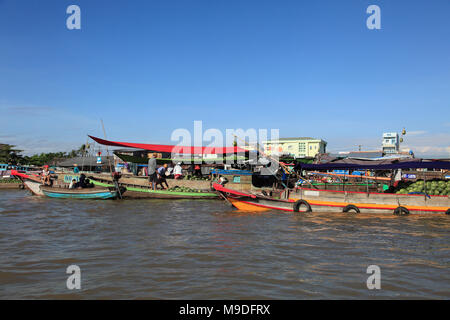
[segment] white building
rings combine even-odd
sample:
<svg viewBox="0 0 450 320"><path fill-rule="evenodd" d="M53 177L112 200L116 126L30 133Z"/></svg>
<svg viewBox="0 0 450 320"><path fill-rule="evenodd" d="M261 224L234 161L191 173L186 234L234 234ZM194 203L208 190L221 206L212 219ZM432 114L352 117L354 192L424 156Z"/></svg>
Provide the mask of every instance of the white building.
<svg viewBox="0 0 450 320"><path fill-rule="evenodd" d="M300 137L296 138L282 138L274 140L262 141L267 154L269 155L274 154L282 155L283 154L292 156L296 158L315 157L319 153L325 153L326 151L327 142L323 140L309 137Z"/></svg>
<svg viewBox="0 0 450 320"><path fill-rule="evenodd" d="M383 133L383 137L382 148L383 153L387 155L390 154L395 154L399 152L399 146L400 144L399 137L398 133L394 132L389 132L391 133Z"/></svg>

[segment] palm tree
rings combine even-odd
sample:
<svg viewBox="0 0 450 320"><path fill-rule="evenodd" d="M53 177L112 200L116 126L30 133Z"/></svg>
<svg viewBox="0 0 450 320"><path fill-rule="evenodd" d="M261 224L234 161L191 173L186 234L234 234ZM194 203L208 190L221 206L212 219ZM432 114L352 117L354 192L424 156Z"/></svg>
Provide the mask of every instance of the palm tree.
<svg viewBox="0 0 450 320"><path fill-rule="evenodd" d="M0 144L0 162L3 163L11 164L15 165L20 162L24 158L19 154L23 151L22 150L14 149L15 146L7 144Z"/></svg>

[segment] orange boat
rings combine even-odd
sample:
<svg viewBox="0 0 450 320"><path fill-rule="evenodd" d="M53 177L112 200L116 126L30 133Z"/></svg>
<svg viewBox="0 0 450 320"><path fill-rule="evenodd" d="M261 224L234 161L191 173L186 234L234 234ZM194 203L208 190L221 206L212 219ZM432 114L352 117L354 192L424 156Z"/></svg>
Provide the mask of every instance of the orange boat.
<svg viewBox="0 0 450 320"><path fill-rule="evenodd" d="M411 194L398 194L384 193L323 190L304 188L287 189L275 197L268 196L264 194L246 193L227 188L220 184L215 183L212 187L229 201L236 208L243 211L259 212L261 211L276 210L296 212L311 212L315 211L324 212L334 212L338 211L360 213L384 213L402 215L406 215L410 213L441 213L450 214L450 202L448 196L435 196Z"/></svg>
<svg viewBox="0 0 450 320"><path fill-rule="evenodd" d="M366 190L334 190L309 188L302 186L291 189L277 190L272 190L270 195L248 191L239 191L228 188L221 184L216 183L212 187L231 203L239 210L252 211L276 210L298 212L310 212L314 211L327 212L334 212L339 211L361 213L393 213L399 215L406 215L410 213L443 213L450 214L450 204L449 195L430 195L424 192L406 194L373 192L367 185ZM362 165L333 163L329 164L303 164L299 165L299 170L314 170L343 169L347 166L353 169L389 170L413 168L442 169L450 169L450 162L444 161L428 161L416 160L416 161L375 165L369 163Z"/></svg>

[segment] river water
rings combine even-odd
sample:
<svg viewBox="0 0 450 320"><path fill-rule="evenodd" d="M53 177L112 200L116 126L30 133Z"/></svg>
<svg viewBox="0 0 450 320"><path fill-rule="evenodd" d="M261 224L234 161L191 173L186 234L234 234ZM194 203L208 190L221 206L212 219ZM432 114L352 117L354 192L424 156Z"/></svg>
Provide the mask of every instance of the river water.
<svg viewBox="0 0 450 320"><path fill-rule="evenodd" d="M272 299L341 299L388 298L404 299L415 298L450 299L450 216L440 215L399 217L387 215L377 216L321 213L303 214L285 213L277 211L262 213L239 213L220 200L172 201L163 200L81 201L38 198L22 190L0 190L0 298L5 299ZM68 290L66 268L74 263L81 269L81 290ZM370 264L379 266L381 273L381 289L368 290L366 282L368 277L367 268Z"/></svg>

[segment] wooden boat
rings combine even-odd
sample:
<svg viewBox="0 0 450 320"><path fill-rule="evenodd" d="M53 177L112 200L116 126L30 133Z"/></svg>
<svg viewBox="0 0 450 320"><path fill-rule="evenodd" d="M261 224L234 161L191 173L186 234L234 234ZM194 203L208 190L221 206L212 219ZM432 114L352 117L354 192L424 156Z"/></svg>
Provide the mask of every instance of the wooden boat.
<svg viewBox="0 0 450 320"><path fill-rule="evenodd" d="M443 213L450 214L450 204L449 195L430 195L425 192L418 193L414 192L406 194L382 192L369 188L369 179L365 190L362 188L350 190L346 190L343 184L343 190L329 189L324 189L302 186L290 189L278 190L272 190L272 195L233 189L220 184L214 184L213 188L234 205L237 209L254 211L275 210L290 211L295 212L306 211L337 212L335 211L363 213L391 213L402 215L413 213L423 214L436 213ZM303 164L299 165L299 171L341 169L367 169L377 172L386 172L386 170L393 170L417 168L450 170L450 162L435 160L430 161L417 159L413 161L373 165L369 163L361 164L332 163L326 164Z"/></svg>
<svg viewBox="0 0 450 320"><path fill-rule="evenodd" d="M13 175L20 177L23 182L25 187L34 195L41 196L45 196L53 198L87 199L116 199L119 195L117 189L113 186L76 189L69 189L66 184L62 184L53 186L45 186L37 175L30 175L18 172L19 171L13 171ZM120 189L121 194L125 192L125 187Z"/></svg>
<svg viewBox="0 0 450 320"><path fill-rule="evenodd" d="M217 199L218 197L217 193L213 192L182 192L162 190L152 190L149 186L135 185L130 185L123 183L119 183L119 185L126 188L127 192L125 196L127 198L146 198L169 199ZM96 186L105 187L112 187L111 184L91 179L91 180Z"/></svg>
<svg viewBox="0 0 450 320"><path fill-rule="evenodd" d="M413 213L423 214L426 213L441 213L450 214L450 202L448 196L435 196L411 194L397 194L366 192L338 191L334 190L323 190L304 188L289 189L282 191L276 196L269 196L262 194L256 194L249 192L242 192L227 188L219 184L213 184L213 188L222 194L233 206L242 211L259 211L276 210L296 212L311 212L315 211L324 212L334 212L338 211L360 213L386 213L402 215Z"/></svg>
<svg viewBox="0 0 450 320"><path fill-rule="evenodd" d="M119 196L118 192L115 187L109 187L99 188L95 187L93 188L73 189L54 187L47 186L41 185L40 189L45 196L53 198L68 199L114 199ZM125 190L121 190L122 194Z"/></svg>

